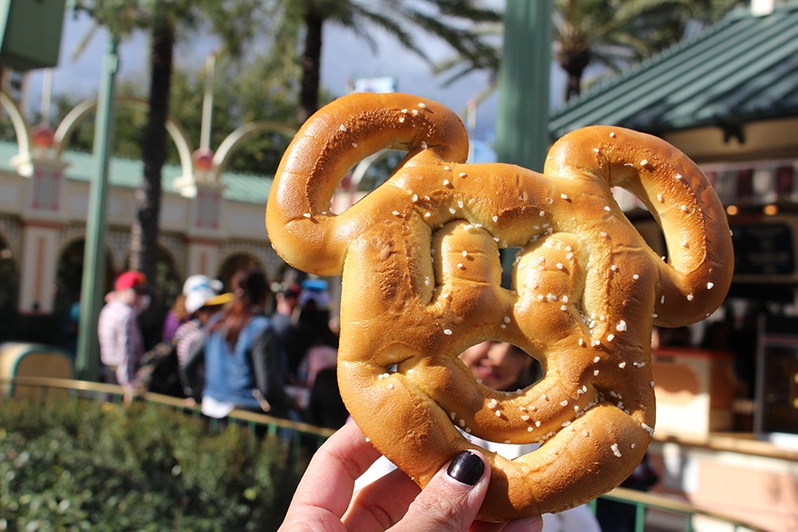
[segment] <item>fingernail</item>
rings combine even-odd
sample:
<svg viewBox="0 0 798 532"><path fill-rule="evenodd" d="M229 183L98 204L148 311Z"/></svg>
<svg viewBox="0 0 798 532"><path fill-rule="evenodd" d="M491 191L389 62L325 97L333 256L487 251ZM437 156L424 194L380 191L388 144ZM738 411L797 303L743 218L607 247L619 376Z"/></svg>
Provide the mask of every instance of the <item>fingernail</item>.
<svg viewBox="0 0 798 532"><path fill-rule="evenodd" d="M484 471L484 463L477 455L469 451L460 451L451 462L448 468L447 472L449 476L462 483L473 486L481 477Z"/></svg>

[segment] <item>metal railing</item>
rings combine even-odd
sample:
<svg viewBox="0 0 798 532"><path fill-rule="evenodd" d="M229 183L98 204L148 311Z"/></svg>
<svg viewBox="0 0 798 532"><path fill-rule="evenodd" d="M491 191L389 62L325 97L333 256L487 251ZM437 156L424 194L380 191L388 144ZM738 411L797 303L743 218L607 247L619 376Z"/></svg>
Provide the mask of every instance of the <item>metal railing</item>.
<svg viewBox="0 0 798 532"><path fill-rule="evenodd" d="M699 516L726 524L735 532L749 531L754 532L767 532L762 528L731 517L697 507L686 502L661 495L647 493L619 487L599 497L605 499L633 505L635 509L635 532L645 532L648 512L652 510L683 517L684 528L670 528L675 531L693 532L695 526L694 519ZM9 379L0 379L0 392L7 397L38 395L58 390L68 394L88 397L98 400L120 403L124 402L124 393L120 386L77 380L33 377L16 377ZM291 440L292 456L297 467L303 467L304 462L298 458L302 448L302 442L314 441L316 449L336 431L307 424L242 410L234 410L228 417L230 422L256 429L265 429L267 435L280 435ZM202 416L200 407L183 399L154 393L147 393L134 400L170 408L194 416ZM210 419L209 429L215 432L219 428ZM589 503L594 512L597 504L595 500Z"/></svg>
<svg viewBox="0 0 798 532"><path fill-rule="evenodd" d="M694 520L696 516L701 516L727 525L735 532L749 531L754 532L767 532L762 528L722 514L699 508L693 505L674 498L619 487L599 497L603 499L615 501L632 505L635 509L635 532L644 532L646 528L646 516L649 510L657 510L673 516L683 516L684 528L678 530L686 532L692 532L696 529ZM595 500L589 504L595 510L596 502Z"/></svg>

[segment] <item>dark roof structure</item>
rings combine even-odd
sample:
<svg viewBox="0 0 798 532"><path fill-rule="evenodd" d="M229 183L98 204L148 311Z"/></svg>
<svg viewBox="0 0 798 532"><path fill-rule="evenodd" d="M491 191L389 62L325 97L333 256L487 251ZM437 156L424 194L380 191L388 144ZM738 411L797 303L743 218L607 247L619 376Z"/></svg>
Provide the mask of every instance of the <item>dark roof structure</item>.
<svg viewBox="0 0 798 532"><path fill-rule="evenodd" d="M655 134L705 126L715 126L731 130L747 122L798 116L798 1L777 5L771 14L756 16L748 9L737 9L719 23L651 58L617 76L595 85L551 114L549 132L553 140L572 130L592 124L617 125Z"/></svg>

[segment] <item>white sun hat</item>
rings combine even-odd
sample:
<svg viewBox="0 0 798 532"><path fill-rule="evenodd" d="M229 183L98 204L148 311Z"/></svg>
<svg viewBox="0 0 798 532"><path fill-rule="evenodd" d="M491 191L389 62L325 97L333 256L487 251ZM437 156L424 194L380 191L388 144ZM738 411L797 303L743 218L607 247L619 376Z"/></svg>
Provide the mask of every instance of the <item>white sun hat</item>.
<svg viewBox="0 0 798 532"><path fill-rule="evenodd" d="M219 280L211 279L207 276L203 275L193 275L188 278L184 284L183 293L186 297L185 306L189 314L193 314L197 310L209 304L223 304L231 298L221 298L219 293L223 289L223 285Z"/></svg>

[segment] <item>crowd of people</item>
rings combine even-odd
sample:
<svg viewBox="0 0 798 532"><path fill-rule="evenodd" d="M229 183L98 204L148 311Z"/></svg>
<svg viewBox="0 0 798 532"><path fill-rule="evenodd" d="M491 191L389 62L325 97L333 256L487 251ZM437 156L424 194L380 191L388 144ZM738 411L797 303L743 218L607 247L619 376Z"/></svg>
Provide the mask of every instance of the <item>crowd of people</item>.
<svg viewBox="0 0 798 532"><path fill-rule="evenodd" d="M273 291L265 273L256 267L237 271L230 280L227 292L220 281L203 275L190 275L164 321L163 338L147 351L138 318L148 307L147 280L141 272L129 271L119 276L99 316L98 331L100 341L103 381L124 387L126 402L147 391L184 397L188 403L199 404L204 415L223 420L236 408L336 429L346 422L348 415L338 392L336 372L338 338L329 313L330 296L326 281L317 279L283 285Z"/></svg>

